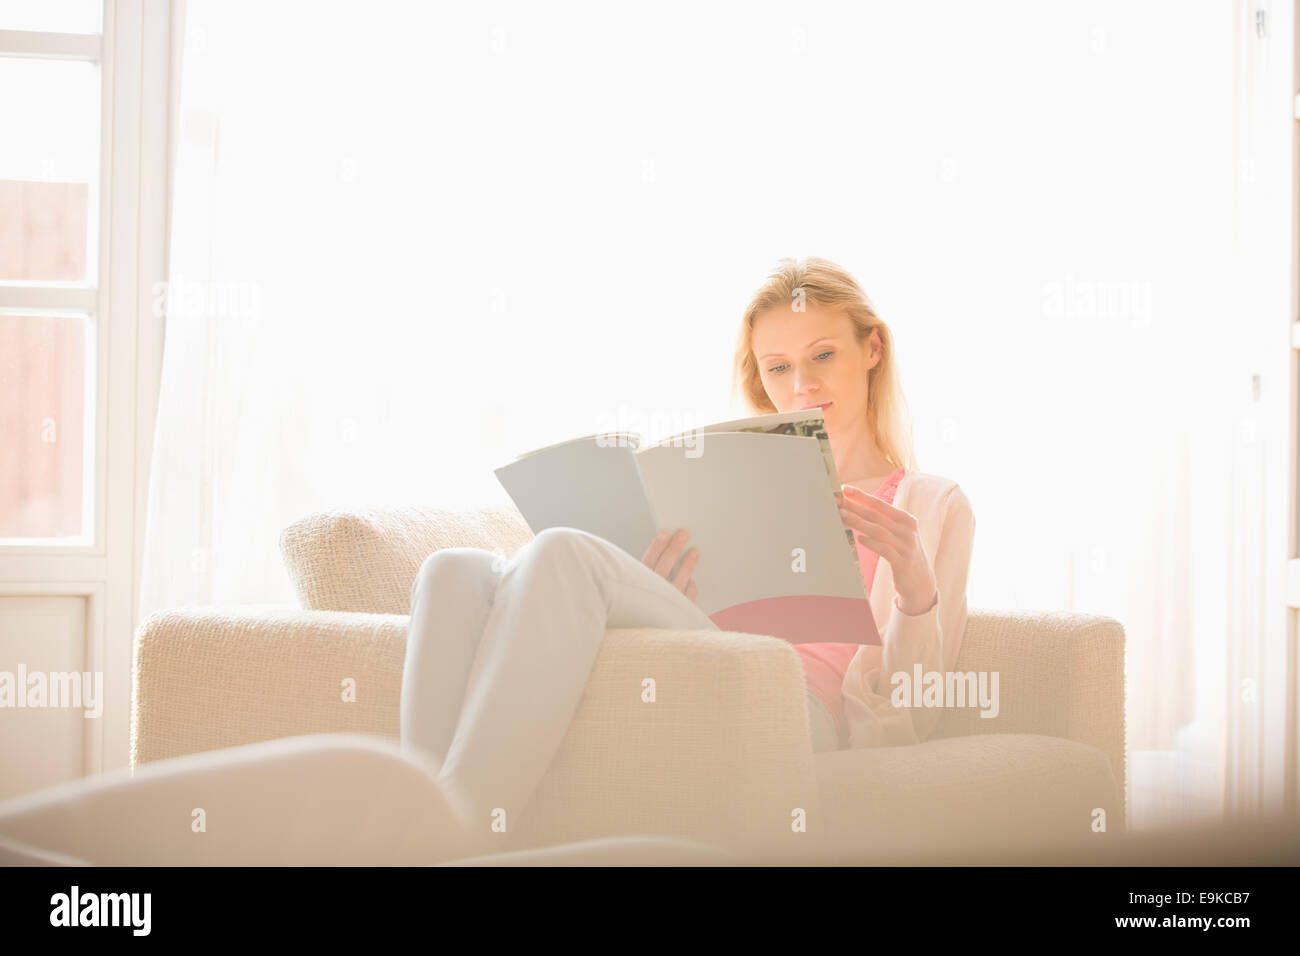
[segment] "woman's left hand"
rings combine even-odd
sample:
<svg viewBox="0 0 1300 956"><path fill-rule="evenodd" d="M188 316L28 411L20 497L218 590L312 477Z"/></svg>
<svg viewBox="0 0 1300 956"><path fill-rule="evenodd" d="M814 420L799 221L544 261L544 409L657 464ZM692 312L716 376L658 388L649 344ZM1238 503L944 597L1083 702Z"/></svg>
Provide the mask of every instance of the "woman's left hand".
<svg viewBox="0 0 1300 956"><path fill-rule="evenodd" d="M900 611L911 616L922 614L931 609L937 600L937 583L926 556L918 531L918 523L914 516L855 486L844 483L839 511L845 527L851 529L862 543L890 564L899 598Z"/></svg>

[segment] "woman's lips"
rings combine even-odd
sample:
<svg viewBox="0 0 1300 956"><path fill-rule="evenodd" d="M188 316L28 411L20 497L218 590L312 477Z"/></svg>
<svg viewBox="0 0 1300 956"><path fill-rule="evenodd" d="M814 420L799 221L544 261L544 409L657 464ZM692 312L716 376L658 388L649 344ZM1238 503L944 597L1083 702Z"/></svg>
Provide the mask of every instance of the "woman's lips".
<svg viewBox="0 0 1300 956"><path fill-rule="evenodd" d="M802 410L808 410L814 408L824 408L834 403L828 402L815 405L805 406Z"/></svg>

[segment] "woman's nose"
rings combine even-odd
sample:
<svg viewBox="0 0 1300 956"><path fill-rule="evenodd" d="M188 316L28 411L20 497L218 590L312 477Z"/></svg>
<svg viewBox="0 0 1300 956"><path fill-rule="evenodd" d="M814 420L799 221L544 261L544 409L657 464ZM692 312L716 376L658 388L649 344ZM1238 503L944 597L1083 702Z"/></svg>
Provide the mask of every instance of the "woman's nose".
<svg viewBox="0 0 1300 956"><path fill-rule="evenodd" d="M796 395L802 395L812 390L815 390L818 383L815 377L810 373L801 373L796 370L795 377L795 384L794 389Z"/></svg>

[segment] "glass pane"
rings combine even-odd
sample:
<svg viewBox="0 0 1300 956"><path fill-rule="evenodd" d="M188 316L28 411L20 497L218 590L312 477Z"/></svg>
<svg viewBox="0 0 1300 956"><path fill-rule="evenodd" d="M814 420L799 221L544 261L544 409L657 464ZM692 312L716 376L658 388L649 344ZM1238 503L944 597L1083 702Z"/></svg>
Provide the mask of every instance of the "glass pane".
<svg viewBox="0 0 1300 956"><path fill-rule="evenodd" d="M95 256L98 221L100 98L98 65L77 61L0 57L0 124L4 144L0 152L0 280L70 281L95 280Z"/></svg>
<svg viewBox="0 0 1300 956"><path fill-rule="evenodd" d="M87 356L89 317L84 315L0 315L0 462L0 538L49 538L80 537L86 516L85 498Z"/></svg>
<svg viewBox="0 0 1300 956"><path fill-rule="evenodd" d="M94 34L102 32L102 0L0 0L0 30L28 30L52 32Z"/></svg>

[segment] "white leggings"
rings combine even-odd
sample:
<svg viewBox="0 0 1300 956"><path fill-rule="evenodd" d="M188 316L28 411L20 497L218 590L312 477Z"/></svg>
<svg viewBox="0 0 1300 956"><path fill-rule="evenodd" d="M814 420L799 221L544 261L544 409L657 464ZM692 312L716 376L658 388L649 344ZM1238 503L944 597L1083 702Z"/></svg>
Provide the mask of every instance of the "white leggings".
<svg viewBox="0 0 1300 956"><path fill-rule="evenodd" d="M509 561L481 548L449 548L430 554L413 581L400 704L401 745L429 751L441 764L440 781L466 822L488 821L493 808L502 808L512 817L525 807L559 747L578 706L607 628L640 627L718 630L705 612L662 576L606 539L571 527L543 529ZM840 746L831 714L810 692L809 702L814 750L834 749Z"/></svg>

